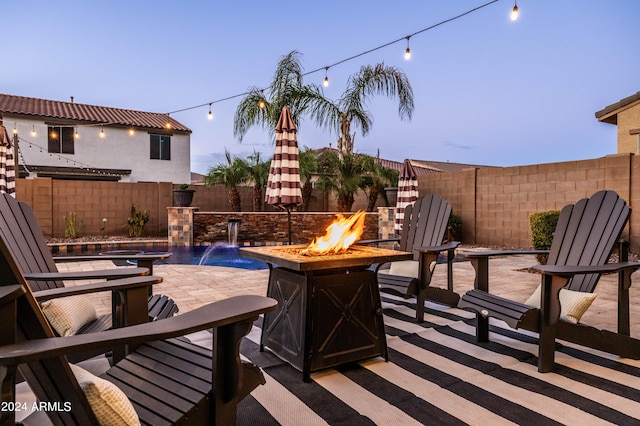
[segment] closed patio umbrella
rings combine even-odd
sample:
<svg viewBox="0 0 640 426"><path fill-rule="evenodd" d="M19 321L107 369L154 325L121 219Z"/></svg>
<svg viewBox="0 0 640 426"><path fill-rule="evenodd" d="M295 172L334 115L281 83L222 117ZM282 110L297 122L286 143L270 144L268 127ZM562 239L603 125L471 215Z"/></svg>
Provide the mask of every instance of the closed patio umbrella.
<svg viewBox="0 0 640 426"><path fill-rule="evenodd" d="M0 193L5 193L12 194L15 198L15 166L13 146L6 129L3 124L0 128Z"/></svg>
<svg viewBox="0 0 640 426"><path fill-rule="evenodd" d="M285 209L288 214L288 222L289 244L291 244L291 209L302 203L302 198L299 167L299 150L297 140L297 128L293 120L289 107L284 106L276 128L276 148L271 163L265 198L265 202L277 208Z"/></svg>
<svg viewBox="0 0 640 426"><path fill-rule="evenodd" d="M403 221L405 208L416 201L419 195L418 190L418 186L417 175L409 159L405 159L399 177L394 229L398 234L402 229L402 223Z"/></svg>

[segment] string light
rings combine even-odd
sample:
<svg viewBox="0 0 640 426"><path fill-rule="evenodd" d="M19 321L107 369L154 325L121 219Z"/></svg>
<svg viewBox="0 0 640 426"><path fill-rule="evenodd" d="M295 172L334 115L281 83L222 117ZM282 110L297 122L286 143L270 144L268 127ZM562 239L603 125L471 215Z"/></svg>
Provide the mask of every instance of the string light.
<svg viewBox="0 0 640 426"><path fill-rule="evenodd" d="M325 79L324 77L323 85L325 88L329 86L328 71L329 67L325 67Z"/></svg>
<svg viewBox="0 0 640 426"><path fill-rule="evenodd" d="M264 109L266 107L266 103L264 99L261 98L258 102L258 106L260 109Z"/></svg>
<svg viewBox="0 0 640 426"><path fill-rule="evenodd" d="M32 137L36 137L37 135L35 128L35 125L32 125L32 129L31 134Z"/></svg>
<svg viewBox="0 0 640 426"><path fill-rule="evenodd" d="M209 105L208 119L211 120L213 119L213 116L211 106L211 102Z"/></svg>
<svg viewBox="0 0 640 426"><path fill-rule="evenodd" d="M101 126L100 137L103 138L105 137L104 126Z"/></svg>
<svg viewBox="0 0 640 426"><path fill-rule="evenodd" d="M130 127L129 130L129 135L133 136L135 133L135 131L133 127Z"/></svg>
<svg viewBox="0 0 640 426"><path fill-rule="evenodd" d="M512 10L510 17L512 21L516 21L518 19L519 11L517 4L517 1L514 1L514 7Z"/></svg>
<svg viewBox="0 0 640 426"><path fill-rule="evenodd" d="M18 130L17 129L15 121L14 123L13 134L16 135L18 134Z"/></svg>
<svg viewBox="0 0 640 426"><path fill-rule="evenodd" d="M319 72L323 70L327 71L327 69L355 59L397 43L414 36L430 30L473 13L494 3L498 3L498 0L491 0L491 1L471 9L458 15L435 24L398 39L389 42L352 56L322 67L302 74L302 76L305 76ZM191 110L222 102L244 96L252 93L248 91L223 98L200 104L172 111L167 114L182 112ZM266 105L263 100L258 101L258 105L262 110ZM328 75L325 79L326 84L328 84Z"/></svg>
<svg viewBox="0 0 640 426"><path fill-rule="evenodd" d="M76 125L74 136L75 139L79 139L80 135L79 134L78 128Z"/></svg>
<svg viewBox="0 0 640 426"><path fill-rule="evenodd" d="M411 53L409 45L410 36L408 36L406 37L407 43L407 47L404 54L404 59L406 60L410 60L411 56Z"/></svg>
<svg viewBox="0 0 640 426"><path fill-rule="evenodd" d="M167 120L165 124L165 128L168 130L170 130L172 126L171 127L170 117L168 113L167 115Z"/></svg>

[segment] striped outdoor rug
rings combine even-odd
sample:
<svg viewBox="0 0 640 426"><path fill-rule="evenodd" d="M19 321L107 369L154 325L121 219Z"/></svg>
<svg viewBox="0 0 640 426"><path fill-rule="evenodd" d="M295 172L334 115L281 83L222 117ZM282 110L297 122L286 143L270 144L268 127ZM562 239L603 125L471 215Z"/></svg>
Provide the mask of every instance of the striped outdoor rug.
<svg viewBox="0 0 640 426"><path fill-rule="evenodd" d="M260 327L256 325L241 346L241 355L263 368L267 383L253 391L242 403L239 412L239 425L329 425L496 424L638 424L640 416L640 362L626 359L568 344L558 344L556 355L557 367L555 373L539 374L536 366L537 342L536 335L517 332L498 322L493 324L490 344L475 344L473 315L461 310L429 305L423 325L414 323L414 305L391 297L382 296L390 362L378 358L313 374L311 383L302 382L302 374L269 352L259 352Z"/></svg>

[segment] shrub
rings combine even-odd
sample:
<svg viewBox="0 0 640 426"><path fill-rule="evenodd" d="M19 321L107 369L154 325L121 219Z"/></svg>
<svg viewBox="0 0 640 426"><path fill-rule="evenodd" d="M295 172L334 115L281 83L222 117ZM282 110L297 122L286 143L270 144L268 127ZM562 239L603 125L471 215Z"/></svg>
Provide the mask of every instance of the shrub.
<svg viewBox="0 0 640 426"><path fill-rule="evenodd" d="M127 220L129 228L129 237L138 237L142 236L143 229L145 225L149 220L149 214L146 210L142 212L137 212L134 206L132 204L131 211L131 216Z"/></svg>
<svg viewBox="0 0 640 426"><path fill-rule="evenodd" d="M452 214L451 215L448 222L448 241L460 241L461 236L462 222L462 217Z"/></svg>
<svg viewBox="0 0 640 426"><path fill-rule="evenodd" d="M560 213L558 210L547 211L532 213L529 217L530 226L532 237L532 245L537 250L548 250L551 246L555 229L557 224ZM546 255L542 256L538 255L538 261L541 263L546 263Z"/></svg>
<svg viewBox="0 0 640 426"><path fill-rule="evenodd" d="M82 230L83 221L82 219L78 220L76 214L70 212L68 217L64 215L65 229L65 233L64 231L65 238L77 238L81 234Z"/></svg>

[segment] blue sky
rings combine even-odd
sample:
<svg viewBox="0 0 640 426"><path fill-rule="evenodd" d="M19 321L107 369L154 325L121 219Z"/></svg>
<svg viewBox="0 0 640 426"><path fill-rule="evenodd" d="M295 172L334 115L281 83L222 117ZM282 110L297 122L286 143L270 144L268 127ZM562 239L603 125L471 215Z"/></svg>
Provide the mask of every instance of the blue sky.
<svg viewBox="0 0 640 426"><path fill-rule="evenodd" d="M410 38L412 60L404 61L404 41L329 69L330 84L324 95L337 100L346 87L347 78L364 65L381 62L401 68L409 77L415 96L414 118L409 122L398 119L396 102L383 97L371 98L369 108L375 120L370 134L354 138L356 151L400 161L406 158L504 166L565 161L599 157L616 152L616 126L597 122L593 113L639 91L640 59L638 55L640 0L519 0L520 18L514 23L508 18L514 1L501 0L464 17ZM481 5L490 0L370 0L306 2L284 0L235 2L207 0L165 1L22 1L3 2L3 35L0 44L3 54L0 88L3 93L66 101L73 95L75 102L167 113L243 93L251 86L267 87L279 58L293 50L301 51L305 71L314 70L403 37ZM256 128L240 144L233 134L233 119L238 99L213 104L214 121L207 120L208 106L171 115L192 129L191 143L192 171L203 173L223 159L225 147L238 156L247 156L255 150L269 158L274 146L269 134ZM317 148L334 144L338 137L303 119L298 134L300 145ZM324 71L304 77L306 83L323 83Z"/></svg>

